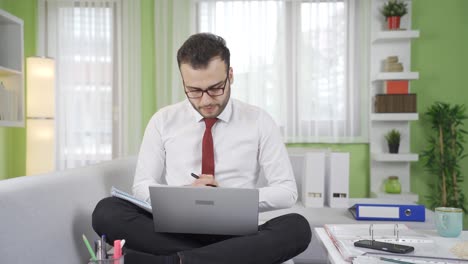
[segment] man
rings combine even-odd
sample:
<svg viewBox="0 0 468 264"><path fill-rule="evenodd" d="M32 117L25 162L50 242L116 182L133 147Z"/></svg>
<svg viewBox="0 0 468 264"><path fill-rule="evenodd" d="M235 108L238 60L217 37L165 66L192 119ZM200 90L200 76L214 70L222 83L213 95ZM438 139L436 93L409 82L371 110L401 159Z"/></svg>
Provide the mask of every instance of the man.
<svg viewBox="0 0 468 264"><path fill-rule="evenodd" d="M259 189L259 210L264 211L293 206L297 198L297 190L290 162L278 128L270 116L258 108L230 98L233 79L233 70L230 66L230 53L222 37L201 32L190 37L178 51L177 58L187 100L161 109L151 119L146 129L138 159L133 188L134 196L149 201L149 186L165 184L176 186L190 185L197 186L211 185L221 187L254 188L261 169L264 173L269 186ZM271 220L260 226L257 234L246 236L229 236L158 233L154 231L152 215L121 199L110 197L99 202L93 214L93 227L99 235L104 234L111 240L125 238L128 252L125 258L125 263L243 263L280 263L292 258L306 249L311 239L310 226L305 218L297 214L284 215ZM196 180L190 176L191 171L202 175Z"/></svg>

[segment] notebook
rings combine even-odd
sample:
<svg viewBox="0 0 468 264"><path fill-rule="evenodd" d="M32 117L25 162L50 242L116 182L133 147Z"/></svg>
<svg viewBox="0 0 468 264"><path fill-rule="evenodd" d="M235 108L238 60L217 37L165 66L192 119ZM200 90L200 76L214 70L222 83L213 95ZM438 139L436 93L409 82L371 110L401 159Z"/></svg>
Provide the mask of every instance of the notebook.
<svg viewBox="0 0 468 264"><path fill-rule="evenodd" d="M121 199L125 200L132 203L141 208L145 210L150 213L152 213L152 209L151 204L145 201L139 199L113 186L112 185L111 192L111 196L117 197Z"/></svg>
<svg viewBox="0 0 468 264"><path fill-rule="evenodd" d="M149 186L155 232L202 234L231 235L248 235L258 232L258 211L259 193L257 189L232 188L199 187L185 186L181 187L163 186Z"/></svg>

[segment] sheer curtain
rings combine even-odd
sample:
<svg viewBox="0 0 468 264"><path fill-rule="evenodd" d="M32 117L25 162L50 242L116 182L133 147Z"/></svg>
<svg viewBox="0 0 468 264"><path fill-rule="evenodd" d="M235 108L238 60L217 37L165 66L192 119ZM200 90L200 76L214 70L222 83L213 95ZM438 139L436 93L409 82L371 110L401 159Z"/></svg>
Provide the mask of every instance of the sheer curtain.
<svg viewBox="0 0 468 264"><path fill-rule="evenodd" d="M348 142L355 142L366 141L367 135L367 119L363 113L367 113L367 83L365 77L361 75L367 72L366 47L368 40L365 39L365 25L358 17L365 17L365 6L364 1L317 1L302 2L298 6L300 14L299 28L296 59L297 70L297 94L292 99L293 104L297 106L297 116L288 125L290 135L294 135L295 139L301 141Z"/></svg>
<svg viewBox="0 0 468 264"><path fill-rule="evenodd" d="M366 51L367 40L365 24L361 20L365 10L366 1L336 0L310 0L266 1L196 0L196 19L198 32L210 32L223 36L226 40L232 54L231 65L234 69L235 79L232 92L233 97L238 98L267 110L276 120L282 130L286 142L363 142L367 140L367 130L366 75Z"/></svg>
<svg viewBox="0 0 468 264"><path fill-rule="evenodd" d="M141 93L142 88L141 81L141 19L140 0L122 0L122 8L120 11L120 19L117 20L117 42L119 49L115 55L119 60L116 71L118 74L118 94L115 98L114 109L114 130L113 157L120 157L138 154L142 136L142 128Z"/></svg>
<svg viewBox="0 0 468 264"><path fill-rule="evenodd" d="M232 96L246 102L259 106L270 113L279 124L285 124L287 117L287 104L286 96L289 90L285 88L291 85L287 72L289 67L286 51L287 47L287 24L286 3L282 1L198 1L197 32L211 32L221 36L225 39L231 52L231 65L234 71L234 81L232 85Z"/></svg>
<svg viewBox="0 0 468 264"><path fill-rule="evenodd" d="M156 106L158 109L176 102L183 100L185 96L177 63L176 55L179 48L190 35L195 32L194 13L194 2L191 0L156 0L154 12L155 22L155 64Z"/></svg>
<svg viewBox="0 0 468 264"><path fill-rule="evenodd" d="M58 169L77 167L99 162L117 157L136 153L140 135L140 115L139 106L141 85L140 84L139 5L139 1L134 1L108 0L88 0L84 1L62 0L40 0L40 15L45 17L47 21L43 29L46 34L44 41L47 54L55 58L57 67L56 112L56 164Z"/></svg>

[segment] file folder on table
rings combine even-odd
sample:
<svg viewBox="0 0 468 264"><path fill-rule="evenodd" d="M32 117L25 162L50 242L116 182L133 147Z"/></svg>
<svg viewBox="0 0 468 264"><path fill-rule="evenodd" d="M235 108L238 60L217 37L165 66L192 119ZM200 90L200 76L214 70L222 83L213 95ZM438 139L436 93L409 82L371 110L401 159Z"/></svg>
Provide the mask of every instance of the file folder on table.
<svg viewBox="0 0 468 264"><path fill-rule="evenodd" d="M326 176L325 180L326 192L325 203L327 204L332 208L347 208L349 205L349 159L350 153L344 152L333 152L328 155L326 170Z"/></svg>
<svg viewBox="0 0 468 264"><path fill-rule="evenodd" d="M348 209L355 218L357 220L370 220L393 221L412 221L425 222L425 207L422 205L412 205L390 204L356 204Z"/></svg>
<svg viewBox="0 0 468 264"><path fill-rule="evenodd" d="M302 181L302 200L305 207L311 207L316 208L323 207L324 205L325 189L324 185L325 179L325 172L326 152L309 152L305 154L305 158L304 171Z"/></svg>

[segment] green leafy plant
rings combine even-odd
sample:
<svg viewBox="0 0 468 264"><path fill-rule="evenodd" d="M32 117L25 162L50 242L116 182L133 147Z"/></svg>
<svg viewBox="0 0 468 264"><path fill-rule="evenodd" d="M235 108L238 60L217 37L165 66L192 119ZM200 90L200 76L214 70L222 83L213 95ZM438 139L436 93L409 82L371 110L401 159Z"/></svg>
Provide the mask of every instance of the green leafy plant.
<svg viewBox="0 0 468 264"><path fill-rule="evenodd" d="M408 13L407 5L408 4L404 2L399 0L389 0L391 1L386 2L381 10L382 15L386 18L396 16L401 17Z"/></svg>
<svg viewBox="0 0 468 264"><path fill-rule="evenodd" d="M437 176L429 185L432 190L431 195L426 197L428 200L432 209L441 206L462 208L466 213L465 204L465 198L461 189L461 185L463 178L460 167L461 161L465 157L463 144L465 141L464 135L468 132L462 129L463 121L467 119L464 105L451 105L447 103L437 102L427 109L425 115L430 121L432 134L428 139L427 148L423 151L421 156L425 163L424 165L428 172Z"/></svg>
<svg viewBox="0 0 468 264"><path fill-rule="evenodd" d="M386 134L385 133L385 138L387 141L388 145L398 145L400 143L401 135L399 131L395 129L393 129Z"/></svg>

